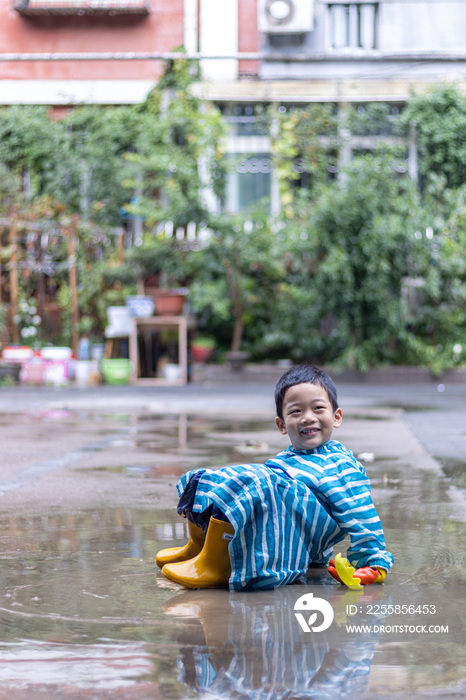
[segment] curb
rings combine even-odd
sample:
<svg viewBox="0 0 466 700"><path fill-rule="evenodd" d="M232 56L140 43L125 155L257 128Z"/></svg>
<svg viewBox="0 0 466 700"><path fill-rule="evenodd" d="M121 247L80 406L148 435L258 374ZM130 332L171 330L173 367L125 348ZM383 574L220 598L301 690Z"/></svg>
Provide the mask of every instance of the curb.
<svg viewBox="0 0 466 700"><path fill-rule="evenodd" d="M435 375L427 368L403 366L392 366L394 367L374 368L364 373L357 370L340 370L322 367L327 373L339 383L386 385L390 384L428 384L437 385L443 383L452 384L466 384L466 368L443 371L440 375ZM191 379L192 383L245 383L262 382L275 383L292 364L288 365L247 363L242 370L232 370L228 365L200 364L194 363L192 367Z"/></svg>

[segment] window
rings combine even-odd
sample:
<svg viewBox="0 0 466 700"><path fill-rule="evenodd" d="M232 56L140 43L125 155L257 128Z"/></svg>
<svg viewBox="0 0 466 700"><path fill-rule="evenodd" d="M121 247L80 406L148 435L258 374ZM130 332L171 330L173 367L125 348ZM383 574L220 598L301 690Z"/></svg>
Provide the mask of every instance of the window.
<svg viewBox="0 0 466 700"><path fill-rule="evenodd" d="M328 3L329 44L332 49L343 49L347 48L360 49L377 49L378 35L377 29L379 4L372 2L354 2L350 3Z"/></svg>
<svg viewBox="0 0 466 700"><path fill-rule="evenodd" d="M271 165L270 154L266 153L258 153L251 156L242 158L231 156L235 161L235 167L229 175L227 184L226 201L226 205L225 210L231 212L242 212L250 210L259 204L263 198L270 198L271 190Z"/></svg>
<svg viewBox="0 0 466 700"><path fill-rule="evenodd" d="M220 109L229 127L230 134L236 136L261 136L267 134L266 105L260 104L239 104L235 105L220 105Z"/></svg>

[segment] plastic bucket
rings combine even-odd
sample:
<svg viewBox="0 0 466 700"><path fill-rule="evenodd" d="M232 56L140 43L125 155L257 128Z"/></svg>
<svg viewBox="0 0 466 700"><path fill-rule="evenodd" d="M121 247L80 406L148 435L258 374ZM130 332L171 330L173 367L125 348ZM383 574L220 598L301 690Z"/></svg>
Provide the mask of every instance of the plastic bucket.
<svg viewBox="0 0 466 700"><path fill-rule="evenodd" d="M41 357L45 360L55 361L56 360L68 360L71 358L72 352L71 348L63 346L47 346L41 349Z"/></svg>
<svg viewBox="0 0 466 700"><path fill-rule="evenodd" d="M77 360L74 365L75 377L76 385L84 387L90 385L91 374L92 368L92 361L88 360Z"/></svg>
<svg viewBox="0 0 466 700"><path fill-rule="evenodd" d="M131 376L131 363L129 359L116 358L114 359L105 359L101 361L101 369L104 381L109 384L128 384Z"/></svg>

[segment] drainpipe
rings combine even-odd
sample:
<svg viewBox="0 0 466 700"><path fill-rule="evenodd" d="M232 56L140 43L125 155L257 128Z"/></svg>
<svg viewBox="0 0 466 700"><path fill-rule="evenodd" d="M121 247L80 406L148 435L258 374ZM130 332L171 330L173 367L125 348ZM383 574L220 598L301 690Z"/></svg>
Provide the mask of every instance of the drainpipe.
<svg viewBox="0 0 466 700"><path fill-rule="evenodd" d="M416 122L412 119L409 124L409 139L408 162L408 169L409 175L416 185L420 184L419 183L418 162L417 139Z"/></svg>

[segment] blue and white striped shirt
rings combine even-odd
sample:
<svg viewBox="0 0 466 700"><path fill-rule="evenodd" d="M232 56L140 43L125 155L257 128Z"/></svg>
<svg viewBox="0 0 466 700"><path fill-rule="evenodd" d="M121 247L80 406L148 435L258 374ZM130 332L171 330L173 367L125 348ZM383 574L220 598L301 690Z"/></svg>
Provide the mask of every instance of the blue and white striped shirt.
<svg viewBox="0 0 466 700"><path fill-rule="evenodd" d="M212 469L190 471L181 478L177 485L180 497L194 473L200 474L192 509L194 513L201 513L213 503L226 515L235 528L235 534L229 546L232 569L229 584L231 591L249 588L269 588L294 582L307 571L310 563L328 563L334 546L348 535L352 541L346 556L356 568L367 565L389 569L393 562L393 555L386 550L384 536L380 520L371 499L370 484L363 467L349 450L337 441L330 440L314 450L295 450L292 446L264 464L244 464Z"/></svg>

